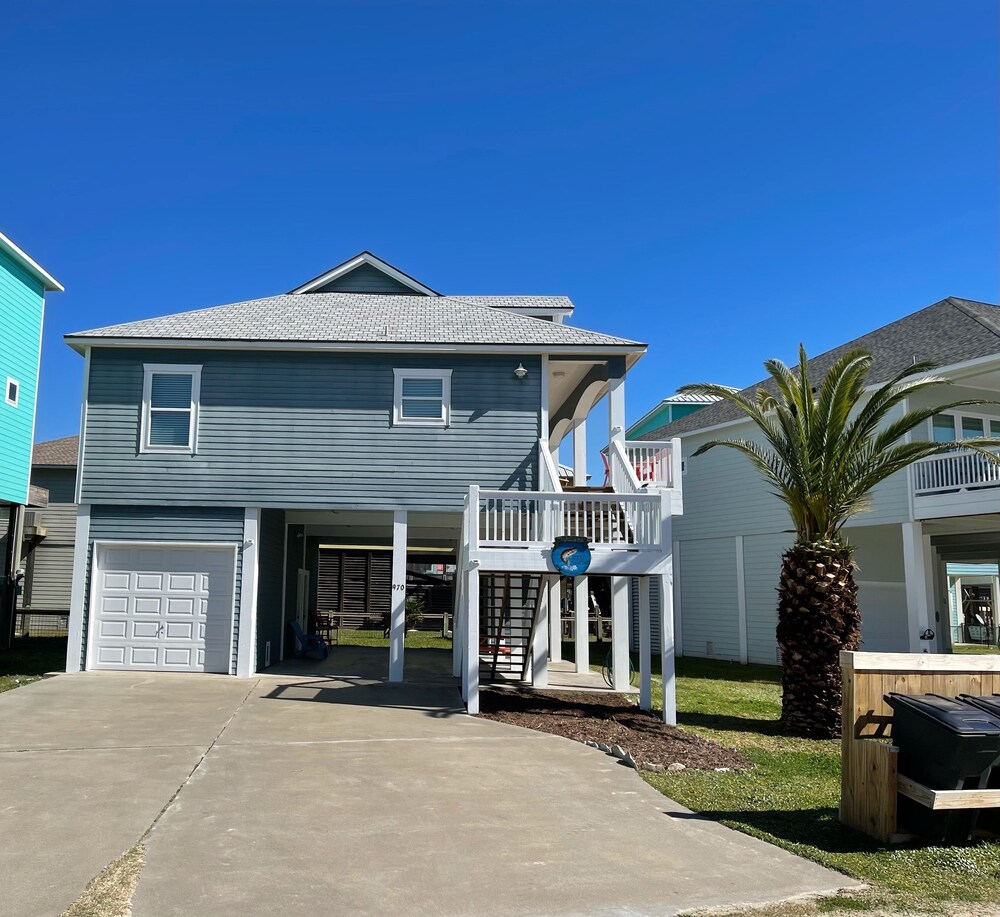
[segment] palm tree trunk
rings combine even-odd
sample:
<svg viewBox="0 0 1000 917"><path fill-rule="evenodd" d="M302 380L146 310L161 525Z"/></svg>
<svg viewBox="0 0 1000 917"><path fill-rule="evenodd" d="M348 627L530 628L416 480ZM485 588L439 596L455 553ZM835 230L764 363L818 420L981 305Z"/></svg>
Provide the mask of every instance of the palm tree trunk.
<svg viewBox="0 0 1000 917"><path fill-rule="evenodd" d="M797 542L783 555L780 579L777 636L783 669L782 725L786 732L796 735L833 738L840 736L842 693L839 654L841 650L856 650L860 643L860 618L854 572L853 547L839 541L821 541L808 543Z"/></svg>

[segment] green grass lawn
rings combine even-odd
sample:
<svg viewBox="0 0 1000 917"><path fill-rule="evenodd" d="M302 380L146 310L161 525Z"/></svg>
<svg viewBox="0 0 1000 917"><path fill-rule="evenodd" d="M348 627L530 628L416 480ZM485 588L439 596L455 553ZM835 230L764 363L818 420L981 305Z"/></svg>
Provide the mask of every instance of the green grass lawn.
<svg viewBox="0 0 1000 917"><path fill-rule="evenodd" d="M835 899L786 913L819 913L837 909L900 912L907 908L930 914L969 912L962 905L1000 902L1000 844L984 843L971 847L887 847L840 824L837 811L840 792L840 742L789 738L779 733L780 694L778 669L682 658L678 665L677 694L680 726L745 754L757 766L746 772L716 773L643 774L644 779L661 792L693 810L871 884L873 889L845 900ZM660 678L654 678L654 703L661 688Z"/></svg>
<svg viewBox="0 0 1000 917"><path fill-rule="evenodd" d="M384 631L380 629L368 630L346 628L339 630L338 645L349 646L388 647L389 643L388 638L384 636ZM450 637L442 637L439 631L414 631L406 634L405 643L406 648L425 649L429 648L450 650L452 646L452 641Z"/></svg>
<svg viewBox="0 0 1000 917"><path fill-rule="evenodd" d="M996 654L1000 653L1000 648L994 645L982 644L958 644L953 647L953 652L957 654Z"/></svg>
<svg viewBox="0 0 1000 917"><path fill-rule="evenodd" d="M37 680L46 672L65 670L67 640L63 637L31 637L16 640L9 650L0 650L0 693L19 687Z"/></svg>

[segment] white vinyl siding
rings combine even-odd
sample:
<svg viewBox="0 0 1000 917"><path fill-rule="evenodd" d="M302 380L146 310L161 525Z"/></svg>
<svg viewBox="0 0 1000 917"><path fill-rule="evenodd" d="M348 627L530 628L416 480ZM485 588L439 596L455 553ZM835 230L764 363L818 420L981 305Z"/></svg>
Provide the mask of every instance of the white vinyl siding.
<svg viewBox="0 0 1000 917"><path fill-rule="evenodd" d="M393 425L447 426L450 420L451 386L451 370L411 369L395 369L394 374Z"/></svg>
<svg viewBox="0 0 1000 917"><path fill-rule="evenodd" d="M747 654L749 662L774 665L779 663L776 636L778 588L782 554L792 542L791 534L778 534L744 536L744 583L746 603Z"/></svg>
<svg viewBox="0 0 1000 917"><path fill-rule="evenodd" d="M166 364L146 364L144 368L143 409L141 439L141 452L173 452L192 453L196 452L198 408L200 397L200 366L186 366Z"/></svg>
<svg viewBox="0 0 1000 917"><path fill-rule="evenodd" d="M740 656L739 635L739 603L736 572L736 538L715 538L682 543L680 555L680 601L682 620L684 655L739 660Z"/></svg>

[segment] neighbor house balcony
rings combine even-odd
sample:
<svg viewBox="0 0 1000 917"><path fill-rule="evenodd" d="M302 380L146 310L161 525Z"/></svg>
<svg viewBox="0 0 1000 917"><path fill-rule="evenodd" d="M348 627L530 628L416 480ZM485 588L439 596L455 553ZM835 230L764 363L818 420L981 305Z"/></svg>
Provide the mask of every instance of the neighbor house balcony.
<svg viewBox="0 0 1000 917"><path fill-rule="evenodd" d="M1000 465L977 453L963 450L951 452L918 461L912 467L911 478L914 518L921 519L1000 513Z"/></svg>

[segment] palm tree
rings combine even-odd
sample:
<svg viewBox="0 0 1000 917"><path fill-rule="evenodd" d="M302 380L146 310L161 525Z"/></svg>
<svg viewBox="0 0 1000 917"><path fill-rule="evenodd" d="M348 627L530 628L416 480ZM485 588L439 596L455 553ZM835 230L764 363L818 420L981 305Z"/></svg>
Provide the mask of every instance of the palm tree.
<svg viewBox="0 0 1000 917"><path fill-rule="evenodd" d="M853 548L841 532L845 523L869 506L873 487L917 460L959 447L979 453L986 461L1000 462L986 447L1000 445L1000 441L987 439L944 443L909 439L908 434L942 411L982 401L961 400L910 410L906 401L920 391L950 384L948 379L932 374L933 363L915 363L874 388L867 383L873 355L855 348L834 361L817 390L811 381L806 350L800 345L797 373L776 359L764 363L772 383L748 396L716 384L685 385L680 391L715 396L736 407L759 427L763 439L712 440L699 447L694 457L720 445L744 454L772 486L789 511L796 536L794 544L783 554L778 591L777 639L783 667L782 726L787 733L834 738L840 734L841 698L840 651L859 648L860 626Z"/></svg>

